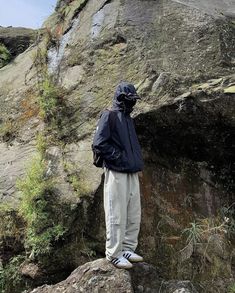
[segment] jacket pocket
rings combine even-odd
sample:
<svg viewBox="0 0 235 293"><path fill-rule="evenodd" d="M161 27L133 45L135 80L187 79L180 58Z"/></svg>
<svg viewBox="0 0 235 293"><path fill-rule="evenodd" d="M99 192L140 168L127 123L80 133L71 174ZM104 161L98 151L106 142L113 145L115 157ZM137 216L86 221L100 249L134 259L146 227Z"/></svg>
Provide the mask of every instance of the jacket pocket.
<svg viewBox="0 0 235 293"><path fill-rule="evenodd" d="M117 159L116 158L113 162L112 161L113 165L117 166L121 166L120 167L122 166L123 158L123 152L121 151L120 150L120 154Z"/></svg>

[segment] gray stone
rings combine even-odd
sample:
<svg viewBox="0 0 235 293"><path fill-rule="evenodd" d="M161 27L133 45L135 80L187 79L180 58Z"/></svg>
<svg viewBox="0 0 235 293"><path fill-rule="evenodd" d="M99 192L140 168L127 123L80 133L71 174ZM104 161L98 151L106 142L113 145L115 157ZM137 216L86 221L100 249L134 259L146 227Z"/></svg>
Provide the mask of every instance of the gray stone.
<svg viewBox="0 0 235 293"><path fill-rule="evenodd" d="M58 140L52 140L47 150L48 166L48 176L55 176L58 198L71 205L71 214L65 222L72 223L65 242L61 241L60 254L63 258L53 258L53 269L44 268L50 278L87 261L91 254L98 257L104 255L105 232L102 193L102 170L96 169L92 164L91 142L101 110L111 107L113 94L116 84L123 80L128 80L136 85L143 98L138 103L133 114L145 161L145 169L141 179L142 199L142 220L139 241L139 250L146 260L158 268L159 273L147 264L137 265L131 273L132 283L129 273L115 270L99 260L94 267L89 263L83 267L84 285L75 277L81 273L78 268L74 276L75 283L61 282L62 290L89 292L89 290L109 290L108 283L119 286L113 278L127 279L126 289L147 292L158 292L163 280L199 280L197 285L205 288L205 292L215 292L219 283L220 292L226 292L227 283L230 279L233 266L231 259L233 246L224 232L215 246L216 237L202 239L205 243L190 246L185 250L186 243L181 233L197 218L211 219L225 205L231 204L234 192L232 134L234 130L234 83L235 45L232 1L191 1L149 0L85 1L59 1L56 12L47 21L48 28L53 32L62 26L62 35L58 48L51 43L49 50L55 63L56 80L67 89L63 99L60 122L52 133L47 133L49 139L55 135ZM16 58L15 62L0 69L0 107L1 125L13 120L19 126L10 139L1 139L0 178L2 194L8 194L7 201L20 200L15 188L16 177L24 178L24 163L35 151L33 144L36 132L45 128L38 112L22 125L18 123L25 112L21 105L30 90L35 88L37 77L32 54L36 54L38 48L32 46ZM164 286L173 290L193 291L189 284L175 281ZM60 288L46 285L40 288L44 292L59 292ZM63 11L67 13L61 26ZM102 262L102 271L96 268ZM8 165L13 156L15 163ZM228 8L232 12L226 17ZM182 250L186 253L178 257ZM54 57L60 51L59 58ZM215 239L208 245L209 239ZM41 283L40 277L35 282Z"/></svg>
<svg viewBox="0 0 235 293"><path fill-rule="evenodd" d="M73 271L71 275L65 280L55 285L47 286L49 285L44 285L33 290L31 293L50 293L65 292L69 293L82 292L101 292L114 293L118 292L123 293L134 293L131 282L130 274L125 270L117 269L105 259L99 259L95 261L87 263Z"/></svg>
<svg viewBox="0 0 235 293"><path fill-rule="evenodd" d="M27 28L17 27L1 27L0 25L0 43L3 43L9 50L13 58L14 57L15 57L26 50L29 46L35 42L38 33L39 35L41 31Z"/></svg>
<svg viewBox="0 0 235 293"><path fill-rule="evenodd" d="M162 284L162 287L160 292L165 293L198 293L198 291L194 288L193 284L189 281L167 281Z"/></svg>

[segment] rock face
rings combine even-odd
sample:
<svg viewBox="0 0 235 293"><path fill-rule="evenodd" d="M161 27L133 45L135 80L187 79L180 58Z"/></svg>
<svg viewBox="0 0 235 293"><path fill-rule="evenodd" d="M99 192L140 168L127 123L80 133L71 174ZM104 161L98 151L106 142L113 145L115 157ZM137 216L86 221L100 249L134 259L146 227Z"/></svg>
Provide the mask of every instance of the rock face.
<svg viewBox="0 0 235 293"><path fill-rule="evenodd" d="M100 259L91 263L87 263L83 266L79 267L64 281L56 285L52 286L43 285L43 286L33 290L32 293L41 292L72 292L110 292L125 292L132 293L133 291L131 284L131 280L130 276L128 272L124 270L117 270L110 264L106 260Z"/></svg>
<svg viewBox="0 0 235 293"><path fill-rule="evenodd" d="M30 260L42 267L42 273L36 275L34 284L55 283L66 277L77 267L90 259L104 256L105 231L102 198L102 171L92 166L92 154L90 148L96 123L101 111L112 105L112 97L116 84L123 80L129 80L135 84L142 99L138 104L133 114L145 161L145 170L141 180L142 198L142 224L138 248L147 261L158 268L158 275L164 280L161 289L168 288L166 292L177 292L181 280L190 280L194 284L185 287L185 292L194 286L200 292L227 292L234 279L234 154L233 135L235 126L234 119L235 50L234 1L198 1L142 0L115 1L77 0L73 1L59 1L56 10L44 24L48 32L46 45L44 39L17 57L14 63L0 69L0 151L4 154L0 159L0 201L17 207L21 201L21 194L16 187L17 177L24 178L26 172L25 165L37 151L36 134L42 131L47 140L45 155L47 172L54 180L55 197L61 207L59 216L65 211L63 222L67 229L63 237L52 243L53 249L50 256L43 256ZM50 74L63 95L57 110L54 124L42 119L40 99L43 90L36 91L42 77L38 69L43 67L45 60ZM131 283L129 273L118 272L120 278L127 280L129 290L144 290L145 283L139 283L134 274ZM87 264L86 279L100 261L109 279L116 274L110 266L99 259L97 263ZM21 237L17 244L24 253L24 242ZM91 285L87 278L83 285L89 289ZM5 266L11 257L2 257ZM39 290L55 290L47 285ZM166 280L180 280L174 284ZM80 266L75 274L83 272ZM159 288L158 282L151 288ZM64 282L73 280L74 275ZM98 271L99 279L103 271ZM2 252L6 248L5 240ZM139 271L144 272L143 265ZM111 268L112 274L107 273Z"/></svg>
<svg viewBox="0 0 235 293"><path fill-rule="evenodd" d="M214 0L216 1L210 0L206 1L200 0L199 1L193 0L174 0L175 2L190 6L205 12L206 13L214 15L223 15L230 16L230 17L234 16L235 10L234 4L232 0L228 0L222 1Z"/></svg>
<svg viewBox="0 0 235 293"><path fill-rule="evenodd" d="M197 291L189 281L180 282L172 281L166 282L162 281L154 267L145 263L137 264L134 267L131 271L117 269L105 259L98 259L98 260L91 262L79 267L65 280L55 285L50 286L44 285L31 291L31 293L50 293L65 292L69 293L82 292L95 292L114 293L119 292L121 293L160 292L164 293L173 292L197 293Z"/></svg>
<svg viewBox="0 0 235 293"><path fill-rule="evenodd" d="M15 57L26 50L33 42L35 42L38 31L36 30L26 28L16 27L1 27L0 25L0 43L4 44L9 50L13 58Z"/></svg>

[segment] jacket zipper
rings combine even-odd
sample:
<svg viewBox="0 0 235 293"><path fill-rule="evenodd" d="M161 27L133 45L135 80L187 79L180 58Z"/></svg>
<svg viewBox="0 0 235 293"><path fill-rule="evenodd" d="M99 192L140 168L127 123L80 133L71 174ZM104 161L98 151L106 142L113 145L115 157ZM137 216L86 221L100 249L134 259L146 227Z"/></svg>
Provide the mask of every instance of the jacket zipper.
<svg viewBox="0 0 235 293"><path fill-rule="evenodd" d="M134 166L135 168L135 163L134 152L131 140L130 131L128 118L127 117L127 122L128 134L131 148L133 157L134 159Z"/></svg>

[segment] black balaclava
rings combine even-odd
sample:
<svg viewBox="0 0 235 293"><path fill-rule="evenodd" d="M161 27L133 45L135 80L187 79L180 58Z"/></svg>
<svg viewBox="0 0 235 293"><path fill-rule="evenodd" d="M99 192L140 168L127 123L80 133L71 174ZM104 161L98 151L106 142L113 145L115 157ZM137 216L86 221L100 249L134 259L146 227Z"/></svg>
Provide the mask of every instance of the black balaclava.
<svg viewBox="0 0 235 293"><path fill-rule="evenodd" d="M113 109L116 110L122 111L128 114L132 112L133 110L133 108L136 103L137 99L140 99L140 97L138 96L135 88L134 85L127 82L121 82L117 87L113 100Z"/></svg>

